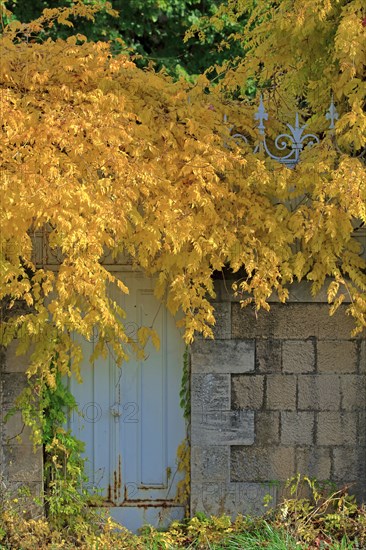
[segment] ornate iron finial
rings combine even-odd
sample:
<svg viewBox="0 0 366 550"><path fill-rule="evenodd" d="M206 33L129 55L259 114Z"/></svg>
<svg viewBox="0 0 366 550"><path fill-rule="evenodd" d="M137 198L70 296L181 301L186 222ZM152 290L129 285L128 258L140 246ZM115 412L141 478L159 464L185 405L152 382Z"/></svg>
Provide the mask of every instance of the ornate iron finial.
<svg viewBox="0 0 366 550"><path fill-rule="evenodd" d="M260 103L256 113L255 112L254 118L259 121L258 128L260 135L265 135L265 131L264 120L268 121L268 114L265 109L263 101L263 97L261 93L260 98Z"/></svg>
<svg viewBox="0 0 366 550"><path fill-rule="evenodd" d="M287 124L287 126L290 131L289 133L284 133L277 136L274 142L274 145L277 151L285 151L290 149L290 151L281 156L275 154L270 150L266 141L264 120L268 120L268 115L264 107L262 95L261 97L259 107L254 116L255 120L259 121L258 129L261 136L263 136L261 142L254 151L255 152L262 150L271 158L291 168L295 167L299 161L301 152L306 145L312 145L315 143L319 143L319 138L313 134L307 134L303 135L306 125L300 126L298 113L296 113L295 120L295 125Z"/></svg>
<svg viewBox="0 0 366 550"><path fill-rule="evenodd" d="M305 123L301 128L299 125L299 116L297 111L295 118L295 126L293 127L292 125L288 124L287 125L291 132L291 139L293 138L292 148L301 149L302 149L302 135L307 125Z"/></svg>
<svg viewBox="0 0 366 550"><path fill-rule="evenodd" d="M329 129L334 129L335 127L335 120L339 120L339 115L336 109L334 103L334 99L332 95L330 106L325 116L326 119L330 121Z"/></svg>
<svg viewBox="0 0 366 550"><path fill-rule="evenodd" d="M332 94L331 102L328 110L325 115L326 119L330 121L329 127L330 131L335 129L335 121L339 119L339 115L337 111L334 102L334 98ZM341 154L344 152L338 145L336 136L333 131L333 144L337 152ZM359 155L353 155L353 157L361 160L366 158L366 147L357 154Z"/></svg>

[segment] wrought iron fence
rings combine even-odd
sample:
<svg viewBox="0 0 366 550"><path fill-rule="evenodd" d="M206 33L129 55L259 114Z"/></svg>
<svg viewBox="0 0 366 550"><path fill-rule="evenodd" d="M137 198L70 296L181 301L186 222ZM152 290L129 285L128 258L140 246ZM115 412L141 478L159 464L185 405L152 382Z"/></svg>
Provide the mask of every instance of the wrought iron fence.
<svg viewBox="0 0 366 550"><path fill-rule="evenodd" d="M308 124L299 125L299 114L296 112L294 125L287 123L288 132L279 134L273 141L273 146L276 150L276 153L272 152L268 142L266 131L265 121L268 121L268 115L263 102L263 98L261 95L258 109L255 113L254 118L257 122L257 129L259 134L260 140L253 150L254 153L264 152L270 158L281 163L289 168L293 168L298 164L301 154L305 147L314 145L320 143L320 138L316 135L312 133L305 133ZM328 130L332 131L332 138L335 149L340 153L342 153L341 149L338 145L335 134L335 122L339 117L333 98L325 115L326 120L329 120ZM241 133L233 133L230 137L237 142L241 139L245 144L249 145L247 137ZM366 149L354 156L360 159L366 158ZM228 116L224 115L224 123L228 122ZM284 154L275 154L281 152L282 150ZM231 127L230 132L235 128Z"/></svg>

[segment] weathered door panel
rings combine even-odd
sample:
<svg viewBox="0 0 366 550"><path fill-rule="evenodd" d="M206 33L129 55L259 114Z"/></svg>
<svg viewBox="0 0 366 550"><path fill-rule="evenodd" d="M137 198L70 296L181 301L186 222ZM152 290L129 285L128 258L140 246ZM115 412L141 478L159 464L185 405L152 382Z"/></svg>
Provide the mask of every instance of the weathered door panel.
<svg viewBox="0 0 366 550"><path fill-rule="evenodd" d="M100 358L91 365L85 359L81 371L83 384L71 380L71 388L79 405L81 416L74 414L71 420L71 428L86 445L85 454L88 459L88 472L90 483L99 488L114 518L133 530L147 522L155 525L166 524L174 518L182 517L183 509L174 502L179 475L176 471L176 452L179 444L185 436L185 424L179 404L179 395L183 356L183 343L174 320L155 298L153 292L153 282L135 273L122 273L121 277L130 289L128 296L113 288L110 295L127 311L126 327L130 336L134 339L140 326L154 327L160 337L160 349L156 350L150 341L146 347L144 361L133 357L118 369L110 352L107 359ZM89 357L93 349L94 341L88 342L82 342L84 357Z"/></svg>

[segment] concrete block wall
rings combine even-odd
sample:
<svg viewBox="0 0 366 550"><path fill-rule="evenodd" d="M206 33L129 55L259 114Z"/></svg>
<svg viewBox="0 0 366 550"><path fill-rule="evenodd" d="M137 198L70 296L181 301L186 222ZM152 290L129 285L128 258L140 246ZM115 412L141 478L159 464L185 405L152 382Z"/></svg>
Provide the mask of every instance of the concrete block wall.
<svg viewBox="0 0 366 550"><path fill-rule="evenodd" d="M329 480L341 485L352 484L352 490L362 500L366 495L366 342L363 337L352 338L350 334L353 327L352 319L344 314L344 305L333 317L329 317L327 303L299 303L294 300L287 304L272 303L270 312L261 312L256 316L251 308L244 308L223 292L217 292L221 301L214 304L218 312L214 341L197 339L191 350L192 378L192 436L191 475L192 489L191 512L202 511L209 514L257 513L263 509L263 495L270 494L277 500L286 480L298 472L324 481Z"/></svg>

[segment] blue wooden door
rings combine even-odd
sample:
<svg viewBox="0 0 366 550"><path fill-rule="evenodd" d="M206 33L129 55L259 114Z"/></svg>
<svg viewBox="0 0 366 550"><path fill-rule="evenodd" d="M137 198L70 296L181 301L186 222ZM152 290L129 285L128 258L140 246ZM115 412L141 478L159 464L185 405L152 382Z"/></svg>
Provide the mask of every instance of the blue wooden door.
<svg viewBox="0 0 366 550"><path fill-rule="evenodd" d="M156 526L164 526L174 519L183 517L184 509L175 502L177 483L181 478L177 470L176 454L177 448L185 436L185 424L179 402L179 397L184 349L182 339L174 320L162 304L157 301L153 293L153 282L137 273L121 273L121 278L129 288L129 295L123 294L115 288L110 292L113 297L127 312L125 326L130 336L134 337L139 327L144 326L154 327L160 338L160 351L156 350L150 342L147 346L145 360L138 360L133 357L119 369L116 365L111 352L106 359L100 358L92 365L85 359L81 371L83 381L80 385L74 380L70 381L72 391L78 403L80 414L74 414L70 420L71 430L86 444L87 470L91 485L97 487L101 492L113 518L134 531L146 523ZM90 356L94 343L81 340L85 358Z"/></svg>

